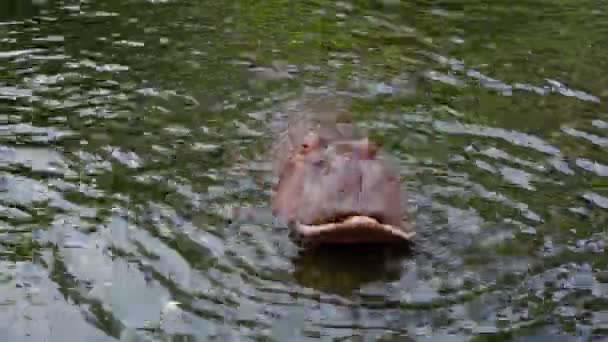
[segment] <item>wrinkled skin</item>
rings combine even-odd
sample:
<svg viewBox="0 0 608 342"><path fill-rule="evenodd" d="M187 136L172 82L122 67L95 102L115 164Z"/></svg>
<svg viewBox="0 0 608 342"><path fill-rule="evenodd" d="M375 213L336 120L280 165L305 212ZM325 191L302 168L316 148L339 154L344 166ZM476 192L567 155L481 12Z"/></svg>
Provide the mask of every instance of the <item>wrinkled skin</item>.
<svg viewBox="0 0 608 342"><path fill-rule="evenodd" d="M329 104L327 99L313 99L304 102L289 113L290 125L275 146L273 169L278 180L274 190L272 203L273 213L288 222L300 238L314 242L345 243L369 243L406 241L413 237L414 232L404 229L404 197L401 191L398 172L388 161L376 145L367 138L357 136L353 125L342 121L334 115L338 108Z"/></svg>

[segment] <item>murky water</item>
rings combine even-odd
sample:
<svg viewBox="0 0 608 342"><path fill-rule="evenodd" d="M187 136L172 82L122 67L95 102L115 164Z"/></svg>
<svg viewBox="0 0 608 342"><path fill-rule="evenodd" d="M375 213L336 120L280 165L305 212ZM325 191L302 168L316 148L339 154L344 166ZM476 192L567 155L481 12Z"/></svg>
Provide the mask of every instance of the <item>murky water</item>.
<svg viewBox="0 0 608 342"><path fill-rule="evenodd" d="M10 0L0 3L0 341L286 341L325 340L348 341L461 341L465 340L584 341L600 339L608 330L608 261L605 250L608 222L608 111L604 103L608 92L608 13L604 1L352 1L39 0ZM297 249L282 228L253 223L227 225L224 213L233 206L266 206L272 181L267 157L279 106L305 88L338 90L356 97L354 112L361 122L400 162L418 237L410 250Z"/></svg>

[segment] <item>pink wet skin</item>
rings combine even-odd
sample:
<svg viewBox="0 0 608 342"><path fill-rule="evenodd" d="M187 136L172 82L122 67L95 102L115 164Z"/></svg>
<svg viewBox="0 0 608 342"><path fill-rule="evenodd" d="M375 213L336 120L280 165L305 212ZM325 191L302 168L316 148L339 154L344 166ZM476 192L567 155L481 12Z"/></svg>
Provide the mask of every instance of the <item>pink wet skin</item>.
<svg viewBox="0 0 608 342"><path fill-rule="evenodd" d="M358 139L348 134L341 134L339 130L326 126L311 130L309 126L306 132L290 132L289 137L277 146L274 169L279 181L274 189L272 205L274 214L289 222L300 224L301 231L329 242L356 242L395 241L409 239L407 234L392 234L403 227L404 197L400 188L398 172L385 158L380 158L378 146L367 138Z"/></svg>

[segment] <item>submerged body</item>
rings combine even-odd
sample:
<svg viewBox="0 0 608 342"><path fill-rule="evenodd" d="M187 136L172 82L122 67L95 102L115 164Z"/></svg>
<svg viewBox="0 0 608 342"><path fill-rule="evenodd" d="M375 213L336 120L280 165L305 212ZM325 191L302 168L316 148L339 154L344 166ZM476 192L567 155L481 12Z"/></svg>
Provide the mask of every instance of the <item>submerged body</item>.
<svg viewBox="0 0 608 342"><path fill-rule="evenodd" d="M353 125L339 118L341 109L333 99L325 97L312 97L294 103L287 110L289 124L274 146L273 170L278 180L273 192L272 206L273 214L288 223L298 238L314 243L382 243L407 241L415 235L405 220L405 198L401 190L398 171L368 138L357 136Z"/></svg>

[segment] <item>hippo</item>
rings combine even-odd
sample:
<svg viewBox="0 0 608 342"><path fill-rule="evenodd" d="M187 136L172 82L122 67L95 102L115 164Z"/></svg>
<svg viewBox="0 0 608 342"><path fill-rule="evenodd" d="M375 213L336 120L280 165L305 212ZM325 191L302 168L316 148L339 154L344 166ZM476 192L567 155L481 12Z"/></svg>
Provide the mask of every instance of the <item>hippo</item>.
<svg viewBox="0 0 608 342"><path fill-rule="evenodd" d="M276 181L273 187L271 205L273 215L286 222L297 239L304 242L331 244L360 244L405 242L416 236L405 216L406 195L401 190L399 172L389 156L379 145L360 133L348 117L348 113L344 108L344 102L327 95L309 95L287 104L283 115L287 116L287 126L274 142L272 157L272 168Z"/></svg>

